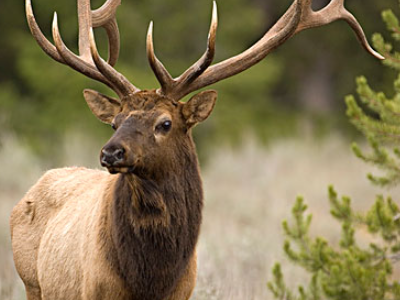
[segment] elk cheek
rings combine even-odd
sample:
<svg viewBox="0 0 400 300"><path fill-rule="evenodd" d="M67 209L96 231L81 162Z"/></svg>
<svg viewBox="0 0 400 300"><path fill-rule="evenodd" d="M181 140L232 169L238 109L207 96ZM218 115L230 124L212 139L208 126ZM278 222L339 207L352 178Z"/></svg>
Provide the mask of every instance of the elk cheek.
<svg viewBox="0 0 400 300"><path fill-rule="evenodd" d="M136 168L141 166L141 162L143 157L142 149L138 147L137 149L129 149L125 156L126 162L125 161L126 166Z"/></svg>

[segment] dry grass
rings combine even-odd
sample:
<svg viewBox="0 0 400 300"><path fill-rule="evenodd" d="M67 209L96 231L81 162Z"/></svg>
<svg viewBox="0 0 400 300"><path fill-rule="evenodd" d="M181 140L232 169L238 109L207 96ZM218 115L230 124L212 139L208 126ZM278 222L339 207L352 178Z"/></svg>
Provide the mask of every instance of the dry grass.
<svg viewBox="0 0 400 300"><path fill-rule="evenodd" d="M339 192L351 196L357 209L367 209L374 199L375 194L385 192L370 185L364 175L371 169L352 155L347 142L343 142L338 136L332 136L319 144L312 140L289 140L277 142L270 150L264 150L255 143L249 142L239 150L223 149L218 150L203 173L206 195L205 215L199 247L200 260L199 281L194 299L229 299L234 300L271 299L271 295L266 287L266 283L270 278L271 268L277 260L285 262L282 249L284 236L281 227L282 220L290 216L290 209L299 193L304 196L313 214L313 234L323 234L332 241L338 240L340 229L329 215L329 207L327 197L327 186L332 183ZM284 271L289 282L294 286L305 278L303 273L284 262Z"/></svg>
<svg viewBox="0 0 400 300"><path fill-rule="evenodd" d="M326 188L330 184L334 184L338 191L352 197L357 208L366 208L374 199L374 195L383 191L372 187L365 178L365 173L371 169L355 158L350 152L348 145L337 136L333 136L320 143L310 140L282 140L266 151L254 142L246 142L242 148L234 150L221 146L214 152L207 166L203 168L203 176L206 195L206 204L201 236L198 247L199 257L199 277L193 300L227 299L232 300L272 299L265 285L270 277L270 269L276 260L283 261L281 221L289 216L291 206L299 193L305 197L314 216L314 233L328 235L331 240L338 239L337 230L333 230L332 219L328 218L329 211ZM0 300L25 299L22 283L14 271L10 246L8 219L12 207L43 172L41 164L12 137L8 137L2 144L0 151L0 163L2 167L0 180ZM69 164L97 166L97 153L100 146L89 142L74 135L68 137L64 147L65 161ZM288 265L283 268L290 276L290 281L294 284L303 277L302 273L292 269ZM81 159L74 158L77 148L80 148Z"/></svg>
<svg viewBox="0 0 400 300"><path fill-rule="evenodd" d="M36 159L28 152L12 137L8 137L1 141L0 156L0 163L1 167L0 178L0 267L0 299L5 300L14 300L25 299L24 290L21 281L15 271L12 259L12 255L10 242L9 217L12 208L28 189L31 184L33 184L40 174L40 169Z"/></svg>

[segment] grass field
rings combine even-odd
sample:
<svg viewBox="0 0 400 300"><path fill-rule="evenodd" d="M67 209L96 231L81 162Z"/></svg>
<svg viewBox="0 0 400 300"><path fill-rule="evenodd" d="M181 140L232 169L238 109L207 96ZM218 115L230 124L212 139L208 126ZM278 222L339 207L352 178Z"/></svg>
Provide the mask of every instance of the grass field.
<svg viewBox="0 0 400 300"><path fill-rule="evenodd" d="M373 170L355 158L349 149L348 142L343 142L339 136L335 135L318 142L311 139L292 139L279 141L269 148L263 149L254 141L247 141L238 150L218 145L215 150L210 150L210 157L202 172L206 195L204 217L201 235L198 246L199 260L198 282L192 300L247 300L272 299L265 283L270 279L270 270L275 261L281 261L290 282L294 285L304 278L304 274L285 263L282 247L284 237L281 228L281 221L290 216L290 209L298 193L304 196L314 217L312 226L314 234L323 234L334 242L339 238L337 225L329 216L329 209L327 197L327 186L333 183L340 194L345 194L353 198L355 207L359 209L367 208L374 199L376 193L387 193L371 186L365 177L366 172ZM25 300L23 285L13 267L9 233L8 220L11 209L43 172L45 167L12 137L7 137L0 146L0 242L0 300ZM97 167L97 154L101 146L74 135L66 138L63 161L65 165L82 165L90 167ZM86 150L78 158L75 154L77 148ZM398 190L390 192L394 195L398 194Z"/></svg>

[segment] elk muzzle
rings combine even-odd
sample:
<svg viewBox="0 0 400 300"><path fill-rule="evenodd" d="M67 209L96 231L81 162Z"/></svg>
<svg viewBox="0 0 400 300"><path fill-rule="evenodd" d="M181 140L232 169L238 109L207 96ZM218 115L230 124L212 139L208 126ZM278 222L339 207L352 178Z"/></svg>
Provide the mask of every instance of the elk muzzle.
<svg viewBox="0 0 400 300"><path fill-rule="evenodd" d="M122 168L125 166L126 162L126 151L122 145L114 144L106 144L101 151L100 160L101 164L103 167L107 167L111 174L112 173L116 173L117 171L116 169Z"/></svg>

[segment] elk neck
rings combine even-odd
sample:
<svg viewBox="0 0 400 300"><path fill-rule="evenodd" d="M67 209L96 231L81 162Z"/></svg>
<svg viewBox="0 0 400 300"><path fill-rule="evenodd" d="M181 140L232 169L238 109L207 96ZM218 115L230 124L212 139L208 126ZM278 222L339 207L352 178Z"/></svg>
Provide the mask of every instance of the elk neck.
<svg viewBox="0 0 400 300"><path fill-rule="evenodd" d="M167 170L160 171L162 176L148 177L144 178L133 174L119 174L112 191L113 199L109 216L111 228L109 235L112 246L109 249L108 258L129 290L134 292L131 298L144 300L164 299L174 288L186 269L189 261L194 253L199 233L203 200L203 193L197 158L193 147L193 151L180 151L180 157L175 168L166 167Z"/></svg>

